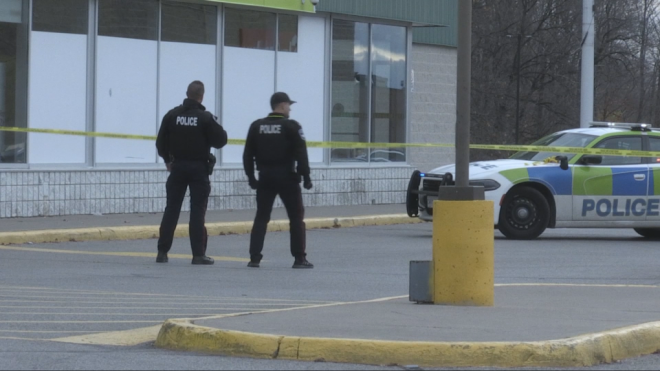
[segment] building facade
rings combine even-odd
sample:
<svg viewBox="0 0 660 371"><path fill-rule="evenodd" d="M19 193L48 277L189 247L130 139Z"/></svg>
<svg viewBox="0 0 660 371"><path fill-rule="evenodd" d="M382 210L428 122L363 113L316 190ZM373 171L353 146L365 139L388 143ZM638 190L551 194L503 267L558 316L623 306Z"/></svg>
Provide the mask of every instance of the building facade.
<svg viewBox="0 0 660 371"><path fill-rule="evenodd" d="M323 0L315 7L310 0L230 0L208 1L140 0L3 0L0 4L0 127L64 130L155 136L164 113L182 102L188 82L199 79L206 84L205 107L216 114L232 139L244 139L250 122L269 113L268 99L274 91L286 91L296 102L291 116L302 124L308 141L409 143L426 142L454 143L456 62L455 33L456 0ZM154 141L0 130L0 218L80 214L159 212L164 211L166 170L156 153ZM314 188L303 193L307 206L403 203L410 172L415 168L426 170L453 161L453 150L398 148L309 148ZM229 145L217 152L218 162L212 180L209 210L255 208L253 191L249 188L242 167L242 145Z"/></svg>

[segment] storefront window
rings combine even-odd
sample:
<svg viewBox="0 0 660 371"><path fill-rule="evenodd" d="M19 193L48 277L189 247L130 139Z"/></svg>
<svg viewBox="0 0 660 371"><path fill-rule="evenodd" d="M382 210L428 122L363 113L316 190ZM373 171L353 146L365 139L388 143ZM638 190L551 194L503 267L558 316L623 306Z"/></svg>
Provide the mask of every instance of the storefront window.
<svg viewBox="0 0 660 371"><path fill-rule="evenodd" d="M25 128L27 122L26 118L27 96L27 42L28 38L27 21L27 1L15 0L2 0L0 4L0 126ZM0 163L26 163L26 145L27 135L24 133L0 131Z"/></svg>
<svg viewBox="0 0 660 371"><path fill-rule="evenodd" d="M162 4L161 15L162 20L161 29L161 41L215 45L217 38L217 18L216 7L196 4L164 1Z"/></svg>
<svg viewBox="0 0 660 371"><path fill-rule="evenodd" d="M48 0L33 0L33 15L32 30L37 31L78 34L88 34L88 8L89 2L86 0L60 0L56 1Z"/></svg>
<svg viewBox="0 0 660 371"><path fill-rule="evenodd" d="M332 63L332 75L331 140L345 142L369 142L369 24L340 20L335 20L333 24ZM331 151L332 161L368 161L366 149L346 149L338 148Z"/></svg>
<svg viewBox="0 0 660 371"><path fill-rule="evenodd" d="M275 50L276 15L272 13L256 11L227 8L225 11L225 37L224 46L247 48L270 50Z"/></svg>
<svg viewBox="0 0 660 371"><path fill-rule="evenodd" d="M110 132L141 135L155 135L155 125L160 121L157 114L159 47L158 42L159 8L159 0L98 0L98 34L95 47L95 99L94 106L95 112L94 130L100 132ZM94 142L94 159L97 164L132 163L146 163L153 162L155 158L153 145L145 141L138 141L126 139L96 138Z"/></svg>
<svg viewBox="0 0 660 371"><path fill-rule="evenodd" d="M32 32L30 38L29 86L30 100L28 115L30 120L29 126L33 128L83 131L87 130L87 76L89 17L89 0L32 0ZM29 137L28 157L31 164L81 164L85 162L86 138L81 136L62 135L55 137L49 134L31 133ZM64 86L67 92L62 94Z"/></svg>
<svg viewBox="0 0 660 371"><path fill-rule="evenodd" d="M98 35L116 37L149 40L157 40L158 32L158 0L99 0L98 7Z"/></svg>
<svg viewBox="0 0 660 371"><path fill-rule="evenodd" d="M333 24L332 57L332 82L331 141L353 142L406 143L406 78L407 74L406 55L406 31L404 27L362 23L336 19ZM331 152L332 162L405 162L405 150L400 148L351 149L334 148Z"/></svg>
<svg viewBox="0 0 660 371"><path fill-rule="evenodd" d="M371 54L372 68L371 72L372 78L371 140L376 143L405 143L406 135L406 29L401 27L374 24L372 28L372 50ZM405 150L401 148L385 148L381 149L372 149L370 155L370 162L398 162L405 161Z"/></svg>
<svg viewBox="0 0 660 371"><path fill-rule="evenodd" d="M278 18L278 51L287 52L297 52L298 44L298 16L282 14Z"/></svg>

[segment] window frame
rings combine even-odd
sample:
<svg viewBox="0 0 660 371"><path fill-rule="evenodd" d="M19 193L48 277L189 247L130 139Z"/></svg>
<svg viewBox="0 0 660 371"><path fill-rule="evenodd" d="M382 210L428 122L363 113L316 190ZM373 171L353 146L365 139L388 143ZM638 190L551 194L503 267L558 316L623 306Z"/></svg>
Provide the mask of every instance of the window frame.
<svg viewBox="0 0 660 371"><path fill-rule="evenodd" d="M598 141L594 143L595 144L589 148L598 149L606 149L608 148L598 147L598 145L612 140L622 139L626 138L627 139L632 138L639 139L640 143L640 150L644 151L649 148L643 135L639 134L640 135L618 135L605 137ZM605 167L622 166L634 166L648 164L645 157L639 157L640 161L637 163L631 163L611 164L613 163L590 164L589 166ZM625 156L602 155L603 161L607 158L617 158ZM580 157L580 161L581 160L584 155ZM633 156L632 158L637 158Z"/></svg>
<svg viewBox="0 0 660 371"><path fill-rule="evenodd" d="M95 19L96 27L96 33L95 37L106 37L125 38L160 42L161 26L161 21L162 15L161 13L162 1L158 0L141 0L146 4L150 3L155 3L155 11L156 15L155 22L155 30L150 30L151 25L147 24L142 31L146 33L146 38L143 34L138 37L134 35L129 36L116 34L111 34L101 33L101 5L103 1L116 1L114 0L95 0L96 4L96 15ZM133 3L134 3L134 0L129 0ZM153 35L149 34L153 31Z"/></svg>
<svg viewBox="0 0 660 371"><path fill-rule="evenodd" d="M653 136L646 134L644 136L643 134L644 145L646 149L644 150L651 152L655 152L651 146L651 140L654 139L659 141L660 144L660 136ZM647 157L643 158L643 160L650 165L660 165L660 157ZM660 151L660 149L657 150Z"/></svg>
<svg viewBox="0 0 660 371"><path fill-rule="evenodd" d="M276 9L269 10L265 10L250 8L235 6L223 6L222 9L223 18L222 27L223 39L218 43L220 47L224 48L226 47L241 48L259 50L271 52L278 52L278 24L279 12L276 11ZM273 23L274 24L273 31L273 45L272 49L266 48L262 48L248 47L237 45L226 45L227 31L227 11L242 11L255 12L273 15L274 20Z"/></svg>
<svg viewBox="0 0 660 371"><path fill-rule="evenodd" d="M276 29L275 38L276 36L275 45L275 49L279 54L279 52L288 53L298 53L299 41L298 43L299 38L298 36L300 31L299 28L300 23L300 19L297 14L283 13L278 12L276 15ZM296 23L296 30L295 34L296 38L296 47L295 51L286 50L282 50L280 41L280 24L282 16L291 17L295 17Z"/></svg>
<svg viewBox="0 0 660 371"><path fill-rule="evenodd" d="M19 54L20 50L17 46L16 64L24 66L24 70L17 70L16 80L21 82L17 83L15 89L16 98L15 105L16 107L15 116L24 118L26 123L26 128L29 121L29 107L28 74L30 53L29 51L32 28L32 0L27 1L21 1L21 22L18 27L17 32L17 38L21 33L25 39L24 47L26 49ZM15 135L25 135L25 162L0 162L0 168L4 171L23 171L30 168L29 144L29 133L25 132L15 132ZM7 131L0 133L0 137L4 137L5 133L12 133ZM22 61L25 63L18 63Z"/></svg>
<svg viewBox="0 0 660 371"><path fill-rule="evenodd" d="M191 44L213 45L217 47L219 42L218 38L219 18L218 14L221 10L221 7L213 4L201 3L191 3L169 0L159 0L159 25L158 34L159 32L158 41L161 42L171 42ZM215 14L213 18L215 21L215 27L213 35L214 43L194 41L195 42L187 41L163 39L163 35L164 29L166 28L164 20L164 8L170 6L180 6L182 5L189 5L202 7L202 9L208 7L215 8ZM203 12L204 16L206 16L205 10Z"/></svg>
<svg viewBox="0 0 660 371"><path fill-rule="evenodd" d="M75 0L85 4L86 8L84 13L86 17L84 27L80 27L83 31L79 32L75 31L48 30L42 29L35 29L35 10L36 6L35 3L42 0L32 0L30 11L30 32L38 32L61 33L83 35L87 35L89 27L90 21L89 14L90 2L87 0Z"/></svg>
<svg viewBox="0 0 660 371"><path fill-rule="evenodd" d="M335 14L331 14L329 18L328 25L329 30L327 39L328 45L327 49L328 53L326 61L328 68L327 110L326 117L328 124L326 132L327 140L331 140L333 130L332 125L332 104L333 100L332 93L333 76L332 55L334 39L334 22L338 20L364 23L368 24L369 53L368 58L369 63L368 70L369 77L371 80L373 63L372 59L373 37L372 24L403 27L405 30L406 49L405 110L404 130L407 144L410 137L410 115L411 83L412 65L411 61L412 47L412 24L407 22L374 18ZM409 147L404 147L405 161L401 162L387 162L371 161L371 151L380 149L369 147L367 153L367 161L333 161L331 152L333 148L326 149L326 164L330 166L339 168L354 167L383 167L406 166L410 163L410 152ZM372 114L373 86L370 86L369 90L368 105L369 106L367 120L369 124L367 136L371 144L372 126Z"/></svg>

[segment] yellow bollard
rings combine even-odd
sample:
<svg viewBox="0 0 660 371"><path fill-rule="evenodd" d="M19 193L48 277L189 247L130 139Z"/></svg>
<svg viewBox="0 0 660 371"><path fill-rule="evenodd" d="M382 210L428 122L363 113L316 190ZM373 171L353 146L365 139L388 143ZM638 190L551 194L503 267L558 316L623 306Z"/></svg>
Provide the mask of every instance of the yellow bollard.
<svg viewBox="0 0 660 371"><path fill-rule="evenodd" d="M450 201L438 200L433 202L433 261L432 286L434 304L469 306L494 306L494 209L492 201Z"/></svg>

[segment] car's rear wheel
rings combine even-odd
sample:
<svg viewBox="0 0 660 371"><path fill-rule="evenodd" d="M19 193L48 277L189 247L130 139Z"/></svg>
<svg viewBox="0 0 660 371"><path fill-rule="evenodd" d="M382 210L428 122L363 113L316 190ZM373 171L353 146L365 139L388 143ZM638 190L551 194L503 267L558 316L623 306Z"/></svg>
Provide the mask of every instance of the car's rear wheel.
<svg viewBox="0 0 660 371"><path fill-rule="evenodd" d="M498 228L507 238L524 240L533 239L542 234L548 226L550 218L550 207L547 199L538 190L528 187L522 187L511 190L505 197L500 213Z"/></svg>
<svg viewBox="0 0 660 371"><path fill-rule="evenodd" d="M660 239L660 228L634 228L635 232L636 232L640 235L646 238L655 239Z"/></svg>

